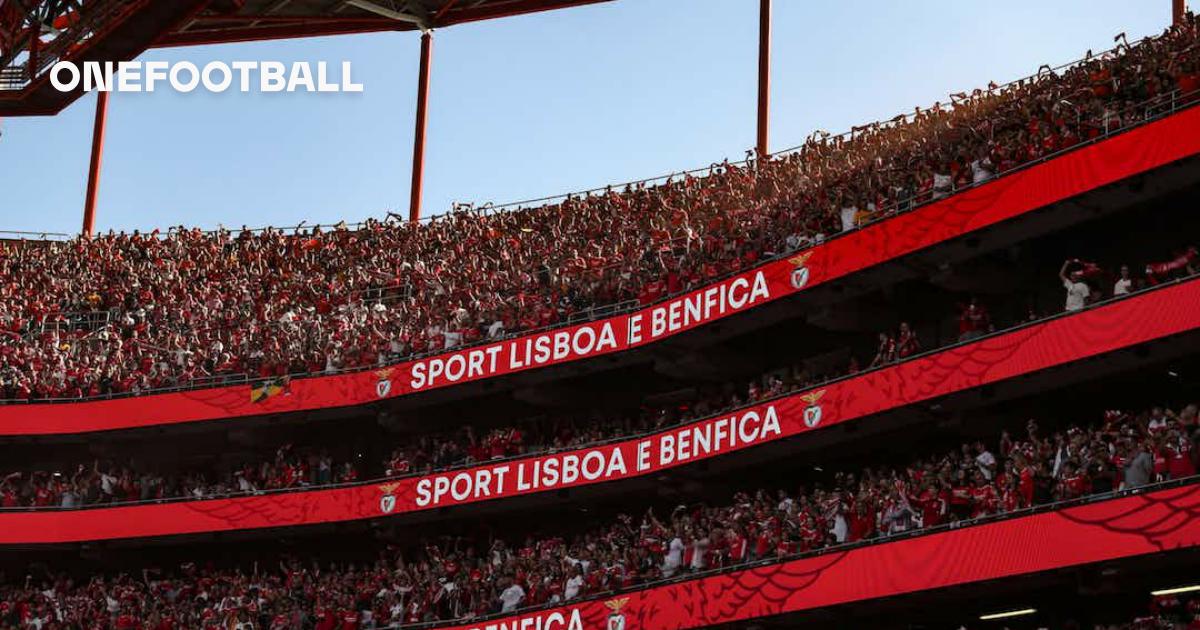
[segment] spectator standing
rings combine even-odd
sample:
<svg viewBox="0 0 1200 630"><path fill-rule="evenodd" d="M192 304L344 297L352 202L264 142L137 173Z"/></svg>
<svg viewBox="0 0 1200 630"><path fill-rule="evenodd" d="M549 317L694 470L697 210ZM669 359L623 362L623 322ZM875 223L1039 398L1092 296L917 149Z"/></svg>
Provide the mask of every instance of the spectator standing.
<svg viewBox="0 0 1200 630"><path fill-rule="evenodd" d="M1131 444L1129 454L1124 469L1124 483L1121 489L1131 489L1147 485L1152 481L1154 473L1154 458L1146 449L1140 441L1135 441Z"/></svg>
<svg viewBox="0 0 1200 630"><path fill-rule="evenodd" d="M1091 290L1087 283L1083 281L1083 272L1078 269L1068 271L1069 266L1082 264L1079 259L1069 259L1063 263L1059 273L1060 278L1066 291L1065 309L1068 313L1081 310L1086 306L1091 295Z"/></svg>

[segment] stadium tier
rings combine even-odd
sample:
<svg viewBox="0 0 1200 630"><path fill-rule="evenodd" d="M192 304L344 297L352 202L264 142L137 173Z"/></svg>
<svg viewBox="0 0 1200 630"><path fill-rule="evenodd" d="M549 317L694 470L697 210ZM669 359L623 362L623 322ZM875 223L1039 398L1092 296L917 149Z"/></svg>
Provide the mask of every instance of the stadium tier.
<svg viewBox="0 0 1200 630"><path fill-rule="evenodd" d="M128 396L68 404L33 402L0 407L0 434L23 435L84 432L337 407L366 403L447 386L635 349L793 294L803 293L923 249L1025 216L1086 192L1194 156L1200 148L1200 110L1190 109L949 197L879 221L696 290L624 314L397 363L388 363L377 354L378 369L307 378L282 372L275 377L243 384L170 393L142 392L136 399ZM111 325L117 311L102 311L94 318L105 322L96 331L89 323L49 325L9 313L13 331L4 347L8 386L20 382L19 367L41 365L62 382L69 371L61 361L51 364L21 354L39 355L28 343L32 338L77 351L110 334L114 337L98 345L125 348L141 357L138 378L147 377L165 364L148 360L137 332L114 333ZM178 339L168 346L165 365L196 362L192 348ZM389 312L383 300L363 299L356 306L375 314ZM42 248L9 249L8 265L23 268L21 252L42 252ZM1044 230L1059 224L1068 213L1028 218L1043 220ZM37 311L50 305L33 299L29 306ZM355 232L335 233L335 238L355 238ZM10 296L22 291L15 282L9 285ZM344 328L348 321L338 316L334 328ZM83 245L77 243L63 250L66 256ZM135 330L145 329L146 323L130 323ZM306 237L292 243L318 242ZM470 219L449 219L453 224ZM1024 234L1037 230L1027 225Z"/></svg>
<svg viewBox="0 0 1200 630"><path fill-rule="evenodd" d="M309 230L170 231L7 243L0 250L0 449L0 628L363 630L375 628L490 630L665 630L708 627L1002 627L1076 627L1081 622L1129 627L1198 623L1194 568L1200 559L1200 215L1200 48L1192 17L1167 33L1011 84L954 96L954 102L834 138L815 137L798 150L669 181L567 198L557 205L503 212L457 212L421 225L387 221Z"/></svg>
<svg viewBox="0 0 1200 630"><path fill-rule="evenodd" d="M477 464L413 474L403 447L388 464L388 477L360 483L352 464L344 474L323 457L310 467L310 460L282 450L267 470L251 465L235 470L223 484L197 482L193 475L171 483L146 473L92 470L85 465L67 466L68 475L12 473L0 486L0 507L17 508L23 503L33 510L0 509L0 544L56 543L291 526L384 517L654 475L665 470L889 412L917 403L1000 383L1168 338L1177 349L1196 345L1191 333L1200 328L1200 278L1131 295L1072 314L1057 316L896 362L887 359L874 369L786 394L782 383L750 393L745 404L720 413L655 431L622 435L564 450L561 443L516 458L494 448L513 448L512 441L525 442L520 427L498 433L490 441L461 444L468 457Z"/></svg>
<svg viewBox="0 0 1200 630"><path fill-rule="evenodd" d="M10 400L92 399L260 379L257 395L245 384L128 403L62 408L4 408L2 425L27 434L23 419L40 418L46 432L93 430L350 405L630 349L1194 155L1194 112L1168 115L1192 103L1197 74L1191 30L1182 29L1014 84L967 95L952 108L938 107L832 139L812 140L799 150L746 165L721 165L704 177L568 199L559 205L491 214L455 213L421 226L372 222L359 228L289 235L275 231L202 233L185 229L7 248L4 258L3 385ZM497 343L496 339L616 311L628 314ZM897 213L901 216L810 248L810 244ZM98 426L71 426L70 416L89 415ZM273 403L266 398L278 389L292 394ZM683 294L657 308L635 308ZM483 346L440 354L471 343ZM361 371L312 379L297 377Z"/></svg>
<svg viewBox="0 0 1200 630"><path fill-rule="evenodd" d="M505 544L502 531L479 536L466 521L382 542L361 541L358 555L321 568L293 555L300 545L277 561L265 549L203 554L208 562L169 568L150 562L147 549L132 551L143 574L75 580L69 572L27 578L26 585L0 588L0 599L47 613L57 609L84 623L96 614L164 619L187 628L245 613L266 626L290 627L293 612L321 623L339 624L348 616L387 626L470 619L460 627L601 627L615 614L636 628L700 627L972 583L1140 557L1194 558L1200 539L1200 480L1195 476L1197 405L1145 407L1136 413L1115 410L1101 392L1089 406L1088 419L1056 417L1028 421L1004 408L990 438L940 446L928 436L918 438L927 457L875 451L857 467L830 473L801 470L808 462L776 466L773 483L752 474L701 489L695 500L661 498L639 505L632 494L618 500L619 514L604 509L573 524L520 520L509 532L521 537ZM1032 402L1046 413L1055 406L1081 413L1070 392L1051 392Z"/></svg>

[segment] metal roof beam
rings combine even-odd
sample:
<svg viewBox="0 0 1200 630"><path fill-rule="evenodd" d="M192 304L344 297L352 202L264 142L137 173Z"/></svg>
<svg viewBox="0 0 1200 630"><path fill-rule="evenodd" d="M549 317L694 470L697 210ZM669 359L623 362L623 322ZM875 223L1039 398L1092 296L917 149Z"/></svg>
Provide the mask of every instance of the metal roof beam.
<svg viewBox="0 0 1200 630"><path fill-rule="evenodd" d="M278 0L268 7L263 13L269 16L286 7L292 0ZM250 23L249 27L253 28L259 26L258 20Z"/></svg>
<svg viewBox="0 0 1200 630"><path fill-rule="evenodd" d="M391 19L414 24L423 30L427 30L431 28L428 17L411 13L406 13L382 6L371 0L347 0L345 4ZM406 2L405 8L410 8Z"/></svg>
<svg viewBox="0 0 1200 630"><path fill-rule="evenodd" d="M466 7L460 6L445 16L443 26L508 17L546 11L610 2L613 0L506 0L492 3L480 2Z"/></svg>

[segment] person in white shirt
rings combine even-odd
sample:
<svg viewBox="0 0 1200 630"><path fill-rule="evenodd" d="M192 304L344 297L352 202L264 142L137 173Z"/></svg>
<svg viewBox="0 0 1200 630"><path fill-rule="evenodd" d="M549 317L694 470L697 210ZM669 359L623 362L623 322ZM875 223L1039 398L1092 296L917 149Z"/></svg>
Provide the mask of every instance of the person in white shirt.
<svg viewBox="0 0 1200 630"><path fill-rule="evenodd" d="M953 179L950 173L933 173L933 188L932 199L936 200L947 197L952 192L953 184Z"/></svg>
<svg viewBox="0 0 1200 630"><path fill-rule="evenodd" d="M1127 265L1122 265L1120 269L1119 276L1114 285L1113 296L1122 295L1128 295L1133 289L1133 280L1131 276L1130 270Z"/></svg>
<svg viewBox="0 0 1200 630"><path fill-rule="evenodd" d="M783 491L781 489L777 494L778 499L779 499L776 510L790 514L792 512L792 508L794 504L794 500Z"/></svg>
<svg viewBox="0 0 1200 630"><path fill-rule="evenodd" d="M1168 428L1169 424L1169 418L1161 407L1155 407L1151 410L1150 417L1147 426L1147 430L1153 435Z"/></svg>
<svg viewBox="0 0 1200 630"><path fill-rule="evenodd" d="M997 466L997 461L993 454L990 452L982 442L976 442L975 449L977 453L975 460L978 469L986 480L991 481L994 477Z"/></svg>
<svg viewBox="0 0 1200 630"><path fill-rule="evenodd" d="M830 520L832 524L829 531L837 542L841 543L845 542L848 532L848 523L845 516L845 506L839 502Z"/></svg>
<svg viewBox="0 0 1200 630"><path fill-rule="evenodd" d="M798 250L803 246L807 244L807 238L803 235L793 232L786 237L785 242L785 250L788 254Z"/></svg>
<svg viewBox="0 0 1200 630"><path fill-rule="evenodd" d="M246 477L245 473L241 470L234 471L235 478L239 491L243 493L255 493L259 490L250 479Z"/></svg>
<svg viewBox="0 0 1200 630"><path fill-rule="evenodd" d="M563 592L563 599L569 601L578 597L582 589L584 582L581 570L577 564L571 570L571 575L567 580Z"/></svg>
<svg viewBox="0 0 1200 630"><path fill-rule="evenodd" d="M841 208L839 213L843 232L851 230L856 227L856 220L858 209L853 205L849 205Z"/></svg>
<svg viewBox="0 0 1200 630"><path fill-rule="evenodd" d="M701 571L707 568L707 555L710 545L710 541L707 535L701 535L694 539L693 543L692 560L690 568L694 571Z"/></svg>
<svg viewBox="0 0 1200 630"><path fill-rule="evenodd" d="M979 184L994 177L995 168L989 157L984 153L981 157L971 162L970 167L972 171L972 180L974 184Z"/></svg>
<svg viewBox="0 0 1200 630"><path fill-rule="evenodd" d="M677 532L668 545L668 550L662 565L662 570L664 577L672 577L680 568L683 562L685 546L680 535Z"/></svg>
<svg viewBox="0 0 1200 630"><path fill-rule="evenodd" d="M94 466L94 472L98 475L100 483L103 501L109 501L113 499L118 479L114 476L105 471L100 471L98 459Z"/></svg>
<svg viewBox="0 0 1200 630"><path fill-rule="evenodd" d="M1059 274L1067 293L1065 305L1065 311L1072 312L1084 309L1091 294L1090 288L1082 280L1082 272L1078 270L1073 271L1068 274L1067 270L1070 265L1079 263L1078 259L1071 259L1064 262Z"/></svg>
<svg viewBox="0 0 1200 630"><path fill-rule="evenodd" d="M463 339L463 335L460 331L447 328L447 329L442 332L444 339L444 348L447 349L455 348L461 344Z"/></svg>
<svg viewBox="0 0 1200 630"><path fill-rule="evenodd" d="M502 606L500 612L510 612L518 608L524 599L526 594L520 585L514 582L502 591L499 597Z"/></svg>

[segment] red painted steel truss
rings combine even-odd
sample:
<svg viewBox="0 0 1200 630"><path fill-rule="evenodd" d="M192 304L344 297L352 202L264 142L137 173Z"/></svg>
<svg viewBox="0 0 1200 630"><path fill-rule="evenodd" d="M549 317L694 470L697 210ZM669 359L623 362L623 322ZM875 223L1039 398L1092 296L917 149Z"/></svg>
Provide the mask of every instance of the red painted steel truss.
<svg viewBox="0 0 1200 630"><path fill-rule="evenodd" d="M417 17L423 18L424 25L411 21L403 21L381 16L351 16L334 13L285 15L242 13L228 15L211 11L203 13L184 27L165 33L156 43L158 47L252 41L388 31L422 30L606 2L612 0L493 0L481 2L477 0L444 0L433 7L417 11ZM423 3L399 3L412 8ZM334 7L344 6L345 2L333 2Z"/></svg>

